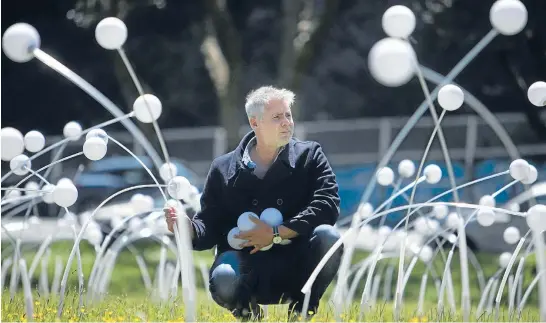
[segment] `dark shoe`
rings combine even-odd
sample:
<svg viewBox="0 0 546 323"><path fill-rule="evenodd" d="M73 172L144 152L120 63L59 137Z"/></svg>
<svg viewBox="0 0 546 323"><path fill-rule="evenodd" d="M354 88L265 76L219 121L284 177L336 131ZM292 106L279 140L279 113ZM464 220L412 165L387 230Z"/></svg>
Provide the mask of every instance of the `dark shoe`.
<svg viewBox="0 0 546 323"><path fill-rule="evenodd" d="M233 310L232 312L233 316L242 322L260 321L264 318L264 314L263 309L257 304L251 307L254 307L251 309L247 308L237 309Z"/></svg>

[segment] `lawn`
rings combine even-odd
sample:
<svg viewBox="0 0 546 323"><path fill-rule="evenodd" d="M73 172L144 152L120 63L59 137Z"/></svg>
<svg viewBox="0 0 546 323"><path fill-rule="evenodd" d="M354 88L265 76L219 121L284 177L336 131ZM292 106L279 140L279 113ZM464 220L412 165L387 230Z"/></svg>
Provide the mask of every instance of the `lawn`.
<svg viewBox="0 0 546 323"><path fill-rule="evenodd" d="M99 302L85 305L80 310L77 289L76 262L74 262L69 279L69 286L61 321L184 321L184 307L179 295L163 301L145 289L138 266L133 255L126 250L118 258L109 287L107 296ZM404 297L404 309L401 321L462 321L461 313L448 313L448 306L442 316L437 315L437 293L432 283L428 283L424 315L417 317L416 312L421 276L425 269L424 265L417 264L409 281ZM198 287L198 302L197 317L199 321L235 321L231 314L213 302L204 288L201 272L197 268L195 275ZM1 318L3 322L29 321L25 314L25 304L23 294L19 290L12 299L9 290L9 271L2 292L2 311ZM47 297L39 294L37 289L39 268L32 277L31 283L33 290L33 321L55 321L58 301L56 296ZM509 318L507 314L507 288L505 288L499 320L504 321L539 321L537 302L538 294L536 289L531 295L521 317ZM364 317L365 321L393 321L392 303L383 301L381 292L377 304ZM159 261L159 249L156 244L142 242L133 246L144 255L152 280ZM49 260L49 286L54 275L55 258L59 257L65 264L72 244L57 241L51 248L51 256ZM333 309L330 300L333 283L324 297L318 313L313 317L312 321L335 321ZM487 280L498 268L498 255L477 254ZM94 251L85 243L81 243L83 271L87 280L94 260ZM287 305L269 306L266 321L287 321ZM458 255L454 256L452 267L456 305L460 308L460 277ZM476 320L474 314L480 298L478 283L475 275L471 275L471 288L473 312L470 320ZM353 302L342 315L342 321L359 321L359 302ZM213 263L212 251L194 252L195 264L203 263L208 267ZM526 261L525 274L525 287L530 283L534 266L534 260L530 258ZM477 321L495 321L494 308L490 313L482 315ZM36 248L23 251L26 261L29 267ZM441 273L444 269L440 257L435 263L437 272ZM352 262L356 262L366 257L366 253L357 253ZM364 282L360 282L358 297L362 293ZM174 255L169 254L169 261L175 261ZM2 245L3 251L7 247L7 243ZM377 269L385 267L380 264Z"/></svg>

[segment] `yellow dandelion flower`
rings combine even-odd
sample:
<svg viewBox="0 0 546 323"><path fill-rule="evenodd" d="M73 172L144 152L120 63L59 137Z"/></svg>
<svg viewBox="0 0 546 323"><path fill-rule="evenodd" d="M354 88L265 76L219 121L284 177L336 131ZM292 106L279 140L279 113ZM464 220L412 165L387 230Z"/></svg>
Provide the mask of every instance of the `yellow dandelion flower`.
<svg viewBox="0 0 546 323"><path fill-rule="evenodd" d="M35 303L33 303L37 306L41 304L40 303L39 301L35 301Z"/></svg>
<svg viewBox="0 0 546 323"><path fill-rule="evenodd" d="M428 322L428 318L427 317L423 317L421 320L421 322Z"/></svg>

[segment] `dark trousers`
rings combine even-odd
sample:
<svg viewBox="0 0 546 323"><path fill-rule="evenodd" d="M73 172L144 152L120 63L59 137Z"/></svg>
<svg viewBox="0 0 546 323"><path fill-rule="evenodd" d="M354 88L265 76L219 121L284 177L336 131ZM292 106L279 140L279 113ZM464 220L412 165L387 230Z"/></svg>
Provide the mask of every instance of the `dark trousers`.
<svg viewBox="0 0 546 323"><path fill-rule="evenodd" d="M334 227L329 225L320 225L313 232L308 241L302 241L284 246L276 245L269 250L250 255L248 251L228 251L218 254L210 271L210 291L214 300L221 306L231 311L241 309L248 309L250 304L274 304L289 303L292 310L301 311L303 304L304 295L301 289L315 268L326 253L341 236ZM325 291L337 273L343 251L342 245L329 260L316 279L311 290L309 310L316 312L319 302Z"/></svg>

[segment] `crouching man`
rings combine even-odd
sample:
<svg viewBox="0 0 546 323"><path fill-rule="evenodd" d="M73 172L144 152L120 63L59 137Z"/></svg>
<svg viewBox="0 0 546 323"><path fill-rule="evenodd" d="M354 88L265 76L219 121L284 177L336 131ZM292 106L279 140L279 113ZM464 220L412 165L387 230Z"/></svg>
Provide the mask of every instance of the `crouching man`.
<svg viewBox="0 0 546 323"><path fill-rule="evenodd" d="M214 300L221 306L231 311L236 318L243 320L261 318L263 314L260 305L289 303L289 319L301 314L304 296L301 289L314 269L329 249L341 238L333 226L339 217L339 195L335 176L319 144L311 141L300 141L293 138L294 126L291 110L295 95L290 91L267 86L249 93L245 106L252 131L244 137L237 148L213 161L202 192L201 211L188 221L194 250L207 250L216 246L217 254L210 271L210 290ZM237 248L232 248L228 242L228 232L237 225L238 217L245 212L252 212L259 216L267 208L275 208L282 213L282 224L273 227L258 219L254 219L254 229L240 232L236 237L245 241ZM309 315L316 313L321 298L337 272L343 251L342 246L327 263L314 283L310 294ZM170 232L177 218L173 209L164 211Z"/></svg>

